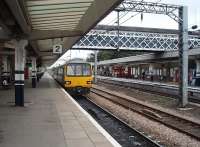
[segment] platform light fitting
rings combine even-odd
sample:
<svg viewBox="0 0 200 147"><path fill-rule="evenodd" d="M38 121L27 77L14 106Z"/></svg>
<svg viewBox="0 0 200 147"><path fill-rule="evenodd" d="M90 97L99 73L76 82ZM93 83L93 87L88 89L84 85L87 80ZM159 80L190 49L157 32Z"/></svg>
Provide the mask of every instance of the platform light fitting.
<svg viewBox="0 0 200 147"><path fill-rule="evenodd" d="M191 27L193 30L198 28L198 26L196 25L194 25Z"/></svg>

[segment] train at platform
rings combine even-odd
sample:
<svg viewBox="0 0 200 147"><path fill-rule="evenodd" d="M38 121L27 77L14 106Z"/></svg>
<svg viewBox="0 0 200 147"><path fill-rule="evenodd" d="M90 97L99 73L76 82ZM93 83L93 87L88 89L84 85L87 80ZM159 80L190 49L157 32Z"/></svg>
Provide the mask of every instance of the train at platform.
<svg viewBox="0 0 200 147"><path fill-rule="evenodd" d="M89 93L92 86L93 80L92 72L92 68L91 64L81 59L73 59L71 60L70 60L63 65L53 69L53 77L71 94L77 94L84 95Z"/></svg>

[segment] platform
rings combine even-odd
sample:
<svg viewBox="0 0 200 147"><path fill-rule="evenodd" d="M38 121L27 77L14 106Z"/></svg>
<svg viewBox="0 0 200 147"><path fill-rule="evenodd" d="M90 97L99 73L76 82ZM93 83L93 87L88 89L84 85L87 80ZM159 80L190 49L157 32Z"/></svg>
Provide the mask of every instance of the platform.
<svg viewBox="0 0 200 147"><path fill-rule="evenodd" d="M37 86L37 88L31 88L31 83L26 81L25 92L25 107L15 107L13 101L14 103L14 89L8 90L0 91L0 144L1 147L104 147L119 146L115 140L103 129L83 110L70 97L50 76L46 73L41 80Z"/></svg>

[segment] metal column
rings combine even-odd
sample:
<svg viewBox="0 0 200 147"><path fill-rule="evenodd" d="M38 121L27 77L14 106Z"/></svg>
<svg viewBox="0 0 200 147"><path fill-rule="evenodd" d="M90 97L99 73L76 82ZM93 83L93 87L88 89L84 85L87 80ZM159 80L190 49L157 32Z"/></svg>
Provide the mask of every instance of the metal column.
<svg viewBox="0 0 200 147"><path fill-rule="evenodd" d="M119 21L120 17L119 19L119 11L120 13L119 9L117 12L117 37L118 35L117 40L118 38L117 43L117 49L119 52L119 42L120 38L119 33L120 26Z"/></svg>
<svg viewBox="0 0 200 147"><path fill-rule="evenodd" d="M15 57L15 105L18 106L24 106L24 72L25 56L25 49L24 49L28 42L26 41L28 40L21 40L16 42Z"/></svg>
<svg viewBox="0 0 200 147"><path fill-rule="evenodd" d="M179 26L179 50L180 64L179 62L180 70L180 81L179 85L180 95L180 105L181 107L185 107L188 103L188 10L186 6L183 6L179 8L179 19L180 17Z"/></svg>
<svg viewBox="0 0 200 147"><path fill-rule="evenodd" d="M94 83L97 83L97 50L95 50L95 56L94 69Z"/></svg>
<svg viewBox="0 0 200 147"><path fill-rule="evenodd" d="M31 58L32 62L32 88L36 88L36 85L37 81L36 83L37 79L37 73L36 62L36 58L34 57Z"/></svg>

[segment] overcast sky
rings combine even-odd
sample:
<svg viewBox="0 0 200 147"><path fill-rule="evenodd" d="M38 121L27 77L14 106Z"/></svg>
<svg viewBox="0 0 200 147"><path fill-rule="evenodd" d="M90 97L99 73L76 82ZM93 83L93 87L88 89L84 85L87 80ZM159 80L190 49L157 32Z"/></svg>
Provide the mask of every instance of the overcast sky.
<svg viewBox="0 0 200 147"><path fill-rule="evenodd" d="M176 29L178 28L178 26L176 22L167 16L166 15L150 14L146 14L148 13L143 14L143 21L141 21L141 16L140 14L135 16L130 19L129 18L135 14L137 13L130 13L126 15L121 19L120 20L120 24L123 26L133 26L144 27L157 28ZM194 25L198 25L200 28L200 0L161 0L162 1L159 3L165 3L179 5L183 5L188 6L188 25L189 29ZM88 54L92 52L93 51L84 51L72 50L74 51L69 51L64 54L66 55L63 55L61 61L58 63L61 64L66 60L77 57L80 58L86 58ZM112 25L116 25L115 24L112 20L116 20L117 16L116 12L113 12L109 15L104 19L98 24ZM146 0L144 1L156 2L160 1L160 0ZM123 12L121 12L120 15L123 15ZM124 22L124 21L128 19L128 21Z"/></svg>
<svg viewBox="0 0 200 147"><path fill-rule="evenodd" d="M135 16L130 19L129 18L135 14L137 13L130 13L121 19L120 20L120 24L124 26L132 26L147 27L172 29L177 29L178 27L177 23L169 17L165 15L151 14L146 14L148 13L143 14L143 21L141 21L141 14ZM188 23L189 27L190 27L195 24L200 24L200 0L161 0L162 3L174 4L179 5L184 5L188 6ZM111 14L107 16L104 20L102 20L100 24L110 24L114 25L116 23L112 23L112 19L113 20L118 17L117 16L116 12L112 12ZM145 0L148 1L157 2L160 0ZM122 14L126 12L121 12L120 15L124 15ZM128 21L124 22L124 21L128 19Z"/></svg>

